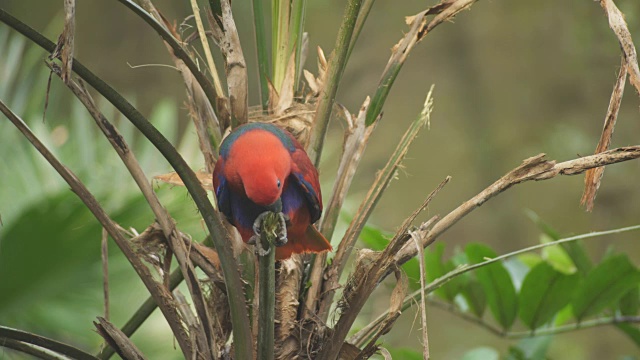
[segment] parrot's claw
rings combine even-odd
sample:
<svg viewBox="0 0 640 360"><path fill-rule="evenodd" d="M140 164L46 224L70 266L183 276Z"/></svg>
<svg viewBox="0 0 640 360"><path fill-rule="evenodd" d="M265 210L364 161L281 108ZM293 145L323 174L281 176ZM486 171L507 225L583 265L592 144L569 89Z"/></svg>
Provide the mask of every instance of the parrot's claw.
<svg viewBox="0 0 640 360"><path fill-rule="evenodd" d="M274 244L277 248L284 245L288 243L287 235L287 226L290 219L288 216L282 213L277 213L278 219L280 223L276 239ZM255 235L249 239L248 244L252 244L254 245L259 244L259 240L261 235L262 223L265 217L268 212L264 212L259 215L254 222L253 226L253 230ZM268 254L268 250L262 250L261 246L257 246L259 255L263 256ZM264 252L264 254L260 254L260 252Z"/></svg>
<svg viewBox="0 0 640 360"><path fill-rule="evenodd" d="M278 213L278 217L280 224L279 230L280 230L277 235L277 238L274 243L276 247L278 247L286 245L288 241L287 234L287 225L289 221L290 220L288 216L283 214L284 213Z"/></svg>
<svg viewBox="0 0 640 360"><path fill-rule="evenodd" d="M257 246L255 246L255 250L257 255L262 257L267 255L270 253L271 249L269 246L266 250L259 244L259 235L255 235L250 238L249 243L252 243Z"/></svg>

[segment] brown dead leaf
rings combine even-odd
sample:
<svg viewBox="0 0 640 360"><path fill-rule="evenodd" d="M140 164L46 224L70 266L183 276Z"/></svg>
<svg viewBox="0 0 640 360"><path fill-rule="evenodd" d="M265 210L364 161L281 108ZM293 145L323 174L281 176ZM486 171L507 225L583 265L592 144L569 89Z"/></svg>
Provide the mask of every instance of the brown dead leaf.
<svg viewBox="0 0 640 360"><path fill-rule="evenodd" d="M282 84L279 93L279 98L276 106L273 113L277 116L282 115L286 112L285 111L293 106L295 85L295 51L293 51L289 59L288 63Z"/></svg>
<svg viewBox="0 0 640 360"><path fill-rule="evenodd" d="M176 172L170 172L170 173L154 176L154 179L158 180L165 183L178 186L185 186L183 182L179 176ZM207 173L199 171L197 171L196 176L200 182L204 189L214 191L213 187L212 178L212 174Z"/></svg>
<svg viewBox="0 0 640 360"><path fill-rule="evenodd" d="M627 68L625 65L626 62L623 55L622 65L611 96L609 105L606 116L602 134L594 154L601 153L609 149L617 118L623 94L627 76ZM581 200L581 204L586 207L586 211L592 211L594 205L594 201L604 172L604 166L587 170L585 177L585 187Z"/></svg>

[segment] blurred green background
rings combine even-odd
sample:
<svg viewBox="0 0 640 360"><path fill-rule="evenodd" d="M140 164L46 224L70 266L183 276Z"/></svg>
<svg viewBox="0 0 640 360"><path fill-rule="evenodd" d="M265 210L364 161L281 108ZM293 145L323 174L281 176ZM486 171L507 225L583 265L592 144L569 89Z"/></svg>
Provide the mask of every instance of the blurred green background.
<svg viewBox="0 0 640 360"><path fill-rule="evenodd" d="M410 150L398 180L392 182L370 222L391 233L447 174L454 177L420 219L450 211L530 156L543 152L559 162L594 152L620 63L619 45L598 2L582 0L483 1L457 16L455 23L442 24L414 49L388 97L383 116L356 176L346 209L355 211L377 172L381 168L408 125L419 113L430 84L435 84L435 107L430 130L424 130ZM0 211L4 225L0 229L0 324L35 331L94 350L101 343L90 322L101 312L100 228L67 187L7 121L0 121ZM153 219L113 151L88 120L88 116L56 78L52 83L46 122L41 121L48 74L42 61L46 54L0 24L0 98L29 123L96 194L116 220L141 232ZM78 1L76 12L76 57L138 106L180 148L195 169L201 166L195 135L183 105L185 93L181 76L171 68L157 66L131 67L146 64L173 64L158 36L142 21L115 1ZM524 213L529 208L564 235L636 225L640 214L639 163L634 161L607 168L592 214L579 207L583 176L563 177L543 182L521 184L483 205L440 238L447 254L469 242L485 242L501 254L538 243L540 232ZM374 6L341 83L337 100L355 113L367 94L372 96L391 49L407 29L403 18L421 11L434 2L379 0ZM504 351L511 344L435 308L428 313L431 351L433 359L456 359L475 347L488 346ZM627 337L611 328L597 328L555 337L548 355L554 359L614 359L639 352ZM315 72L315 46L321 46L327 55L331 52L344 9L344 1L309 1L306 28L310 36L310 53L305 67ZM113 244L110 248L113 322L120 326L146 296L143 288ZM62 1L0 0L0 6L53 40L62 30ZM182 229L200 240L205 234L185 190L159 186L158 191ZM628 85L611 147L637 144L640 130L638 94ZM234 12L249 69L251 105L258 105L251 8L248 1L234 1ZM152 359L178 358L161 317L156 315L134 339ZM338 120L332 122L320 171L326 200L330 194L332 179L340 152L343 124ZM119 121L149 176L169 172L169 165L123 121ZM597 261L610 245L640 263L638 235L632 233L587 242L591 257ZM384 342L391 348L419 348L419 323L410 310ZM618 0L633 37L640 42L640 3L635 0ZM188 1L155 0L164 15L179 24L191 11ZM361 326L389 305L385 289L372 298L361 319ZM106 114L120 120L111 107L103 104Z"/></svg>

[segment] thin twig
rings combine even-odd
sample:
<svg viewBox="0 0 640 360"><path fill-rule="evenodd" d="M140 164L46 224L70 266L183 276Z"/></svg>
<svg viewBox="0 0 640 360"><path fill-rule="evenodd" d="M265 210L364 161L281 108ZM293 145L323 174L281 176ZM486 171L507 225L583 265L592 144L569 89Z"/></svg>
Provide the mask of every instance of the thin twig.
<svg viewBox="0 0 640 360"><path fill-rule="evenodd" d="M182 46L166 28L151 15L138 5L130 0L117 0L131 10L153 28L173 50L176 56L182 60L189 69L197 81L204 91L211 104L215 106L217 98L223 95L216 92L214 86L202 73Z"/></svg>
<svg viewBox="0 0 640 360"><path fill-rule="evenodd" d="M222 132L218 116L219 115L224 122L229 116L226 101L222 93L217 93L218 99L216 103L211 103L208 99L203 89L199 84L183 60L176 56L170 44L165 41L165 45L177 68L182 76L186 88L189 114L193 120L198 138L199 145L205 161L205 169L208 173L212 173L217 157L217 150L222 138ZM178 38L179 35L165 20L150 0L141 0L140 3L156 20L159 24L163 25L166 31Z"/></svg>
<svg viewBox="0 0 640 360"><path fill-rule="evenodd" d="M462 311L453 304L449 304L429 298L429 304L442 309L466 321L479 326L495 335L505 338L512 339L518 339L555 335L573 331L586 329L608 325L625 324L636 324L640 323L640 316L621 316L603 317L565 325L543 328L527 331L504 331L486 322L481 319L470 314Z"/></svg>
<svg viewBox="0 0 640 360"><path fill-rule="evenodd" d="M404 300L402 310L403 311L415 304L419 296L423 293L430 294L445 284L452 279L463 274L491 264L500 261L529 252L542 249L551 246L560 245L580 240L627 232L631 231L640 230L640 225L636 225L627 227L590 233L582 234L524 248L516 251L501 255L473 265L462 265L442 276L434 280L425 287L416 291L410 295ZM357 346L362 346L369 336L373 328L380 326L379 324L383 321L388 311L382 314L371 323L352 336L348 341ZM494 332L499 335L504 334L500 329Z"/></svg>
<svg viewBox="0 0 640 360"><path fill-rule="evenodd" d="M201 41L205 55L213 80L216 91L219 94L224 94L219 77L216 67L208 41L200 14L200 10L198 5L197 0L190 0L191 5L193 12L197 28L197 30L200 35L199 37Z"/></svg>
<svg viewBox="0 0 640 360"><path fill-rule="evenodd" d="M423 338L422 336L423 348L423 358L427 360L430 358L429 351L428 333L427 328L426 305L425 301L426 295L424 291L420 291L420 307L422 330ZM411 231L410 230L409 234L418 248L418 256L420 272L420 284L422 290L426 287L425 281L426 273L424 254L423 248L420 245L420 240L415 232Z"/></svg>
<svg viewBox="0 0 640 360"><path fill-rule="evenodd" d="M108 321L110 318L109 292L109 282L108 259L108 234L105 228L102 229L101 246L101 254L103 277L103 286L104 308L104 318Z"/></svg>
<svg viewBox="0 0 640 360"><path fill-rule="evenodd" d="M51 59L59 57L61 59L63 66L62 78L64 82L68 81L71 75L74 49L75 25L75 0L64 0L64 9L65 15L63 31L59 37L56 49L51 55Z"/></svg>

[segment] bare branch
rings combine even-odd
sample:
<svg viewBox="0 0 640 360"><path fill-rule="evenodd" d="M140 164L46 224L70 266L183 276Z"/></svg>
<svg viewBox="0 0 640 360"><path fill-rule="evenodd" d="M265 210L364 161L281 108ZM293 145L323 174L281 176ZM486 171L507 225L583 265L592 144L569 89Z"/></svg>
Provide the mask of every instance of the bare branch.
<svg viewBox="0 0 640 360"><path fill-rule="evenodd" d="M367 97L361 107L357 118L353 121L352 116L345 107L343 110L347 125L343 146L343 151L335 180L331 198L321 221L319 229L327 239L331 239L343 204L360 161L368 143L368 141L376 126L365 126L366 113L371 99ZM305 305L306 309L311 309L315 311L319 295L322 288L324 272L327 256L326 252L315 256L313 266L309 280L311 284L307 294ZM309 319L313 315L305 311L304 316Z"/></svg>
<svg viewBox="0 0 640 360"><path fill-rule="evenodd" d="M320 318L326 321L335 291L338 287L338 282L359 235L382 195L390 183L404 157L408 151L408 148L416 137L420 129L428 123L432 109L433 103L432 93L433 91L433 85L426 97L421 115L413 122L403 136L394 152L390 157L386 165L378 174L345 234L344 238L339 245L332 263L325 272L327 279L323 287L323 291L324 295L320 301L319 314Z"/></svg>
<svg viewBox="0 0 640 360"><path fill-rule="evenodd" d="M119 355L124 359L131 360L145 360L146 358L141 352L131 341L125 334L107 320L101 317L98 317L98 322L94 322L94 324L100 334L110 346L114 348Z"/></svg>
<svg viewBox="0 0 640 360"><path fill-rule="evenodd" d="M366 354L372 353L376 348L376 343L380 336L384 335L390 331L398 318L401 316L403 301L408 290L408 281L405 273L401 269L397 268L394 271L397 283L391 295L390 306L389 310L380 327L378 327L376 333L372 335L367 345L362 350L357 359L367 359Z"/></svg>
<svg viewBox="0 0 640 360"><path fill-rule="evenodd" d="M622 12L618 9L613 0L600 0L600 4L605 11L609 21L609 25L616 35L620 44L626 64L627 70L629 74L631 83L635 88L640 96L640 69L638 63L637 55L635 47Z"/></svg>
<svg viewBox="0 0 640 360"><path fill-rule="evenodd" d="M516 184L532 180L546 180L561 175L574 175L582 173L589 169L602 166L635 159L640 157L640 146L628 146L614 149L598 154L580 158L556 164L555 161L544 160L544 153L524 160L522 164L502 177L497 181L469 200L465 202L445 216L428 231L422 239L422 244L424 248L434 242L436 238L469 213L479 207L490 199ZM400 265L417 255L416 245L410 244L396 254L396 259Z"/></svg>
<svg viewBox="0 0 640 360"><path fill-rule="evenodd" d="M65 15L63 31L59 37L56 48L50 56L49 59L60 58L63 65L62 78L65 83L70 79L72 69L74 49L75 25L75 0L64 0L64 9Z"/></svg>

